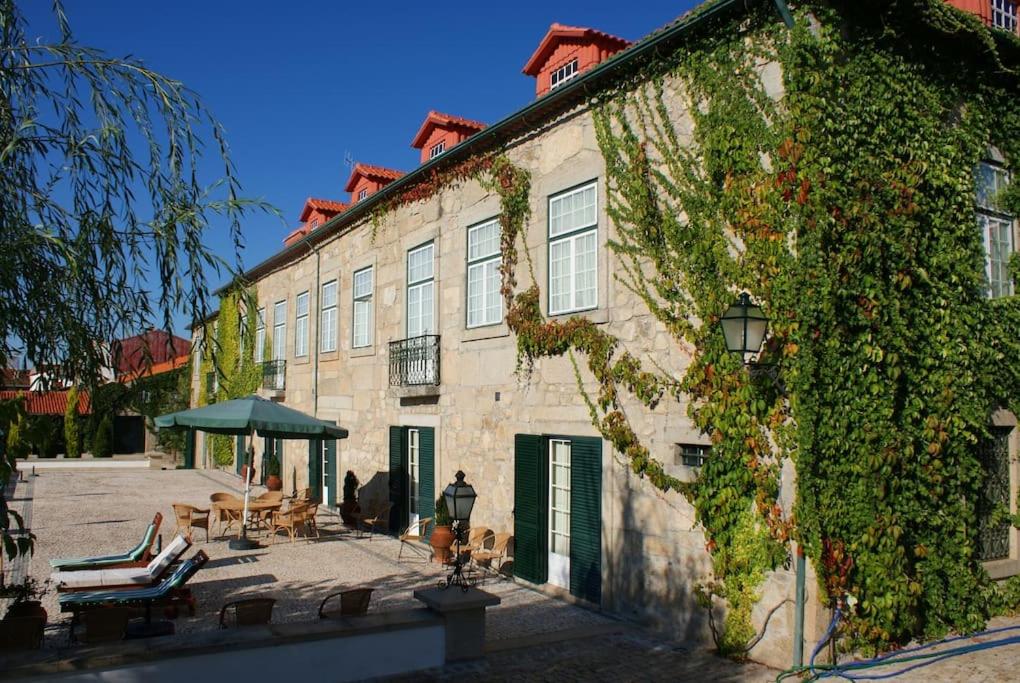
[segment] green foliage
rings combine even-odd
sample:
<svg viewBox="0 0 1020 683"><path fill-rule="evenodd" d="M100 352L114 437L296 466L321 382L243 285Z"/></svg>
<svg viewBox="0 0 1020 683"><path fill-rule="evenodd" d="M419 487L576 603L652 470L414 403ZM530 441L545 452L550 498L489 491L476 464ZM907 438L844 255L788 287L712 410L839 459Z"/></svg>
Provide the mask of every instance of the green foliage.
<svg viewBox="0 0 1020 683"><path fill-rule="evenodd" d="M266 463L265 474L267 476L280 476L281 470L281 465L278 457L274 455L275 456L269 458Z"/></svg>
<svg viewBox="0 0 1020 683"><path fill-rule="evenodd" d="M140 377L131 384L129 402L132 409L144 417L147 429L155 435L157 444L162 451L170 453L183 453L186 432L174 430L156 430L154 424L154 418L160 415L187 409L190 403L191 381L191 359L176 369L156 375Z"/></svg>
<svg viewBox="0 0 1020 683"><path fill-rule="evenodd" d="M23 397L11 402L9 412L11 420L8 424L6 436L6 454L9 461L8 467L12 467L15 460L27 457L30 451L30 446L24 433L26 417L23 408ZM13 403L17 403L17 408L13 407Z"/></svg>
<svg viewBox="0 0 1020 683"><path fill-rule="evenodd" d="M67 393L67 403L64 416L64 429L65 457L72 458L79 458L82 452L80 419L78 411L79 403L79 389L74 385Z"/></svg>
<svg viewBox="0 0 1020 683"><path fill-rule="evenodd" d="M91 453L93 457L100 458L112 457L113 453L113 421L110 413L107 413L99 420L92 438Z"/></svg>
<svg viewBox="0 0 1020 683"><path fill-rule="evenodd" d="M60 450L63 433L63 418L53 415L27 415L23 424L23 431L24 437L30 444L32 450L41 457L48 458L55 457Z"/></svg>
<svg viewBox="0 0 1020 683"><path fill-rule="evenodd" d="M435 502L434 526L450 526L452 523L452 519L448 509L446 499L444 495L440 495Z"/></svg>
<svg viewBox="0 0 1020 683"><path fill-rule="evenodd" d="M0 424L3 428L0 432L0 546L0 550L9 560L17 556L31 553L35 536L25 530L24 521L19 513L10 509L4 496L6 484L16 467L16 459L28 453L20 434L21 427L24 417L24 396L19 396L14 399L0 401Z"/></svg>

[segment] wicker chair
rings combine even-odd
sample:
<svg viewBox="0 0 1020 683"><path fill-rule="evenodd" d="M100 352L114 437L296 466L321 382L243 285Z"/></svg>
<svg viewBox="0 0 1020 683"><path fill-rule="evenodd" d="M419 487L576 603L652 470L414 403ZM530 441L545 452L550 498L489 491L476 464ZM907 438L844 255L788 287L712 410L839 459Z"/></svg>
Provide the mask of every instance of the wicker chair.
<svg viewBox="0 0 1020 683"><path fill-rule="evenodd" d="M319 619L336 618L366 614L374 588L357 588L337 592L326 596L321 603L318 611ZM326 610L327 604L332 598L340 597L340 609Z"/></svg>
<svg viewBox="0 0 1020 683"><path fill-rule="evenodd" d="M319 503L314 503L308 504L304 513L304 524L307 528L310 536L314 532L315 537L319 539L319 532L317 526L316 516L318 511Z"/></svg>
<svg viewBox="0 0 1020 683"><path fill-rule="evenodd" d="M477 566L492 569L498 572L507 558L508 560L508 548L513 539L513 535L508 533L496 533L493 538L493 543L490 550L480 550L472 552L471 559Z"/></svg>
<svg viewBox="0 0 1020 683"><path fill-rule="evenodd" d="M210 513L210 509L201 509L191 505L178 503L172 504L176 519L176 527L173 533L182 532L188 539L192 539L192 528L204 528L207 542L209 541Z"/></svg>
<svg viewBox="0 0 1020 683"><path fill-rule="evenodd" d="M398 554L398 563L400 560L405 546L409 547L412 551L422 556L427 560L431 557L431 551L424 544L428 525L433 521L432 518L420 519L415 525L409 525L399 537L400 543L400 550Z"/></svg>
<svg viewBox="0 0 1020 683"><path fill-rule="evenodd" d="M232 503L238 503L242 500L232 494L219 492L210 495L210 500L215 511L215 520L220 526L219 534L222 535L235 524L241 524L243 513L239 510L221 508L215 505L217 503L221 501L229 501Z"/></svg>
<svg viewBox="0 0 1020 683"><path fill-rule="evenodd" d="M269 529L269 520L274 512L273 510L262 510L258 511L249 511L249 523L257 528ZM257 502L283 503L283 493L279 491L268 491L252 499Z"/></svg>
<svg viewBox="0 0 1020 683"><path fill-rule="evenodd" d="M221 609L219 616L219 628L224 629L232 625L233 627L270 624L275 600L271 598L249 598L226 603Z"/></svg>
<svg viewBox="0 0 1020 683"><path fill-rule="evenodd" d="M390 512L393 506L392 502L387 501L377 505L374 509L360 515L358 521L358 526L360 530L369 532L371 541L371 534L389 528L389 520Z"/></svg>
<svg viewBox="0 0 1020 683"><path fill-rule="evenodd" d="M486 550L492 547L494 540L494 533L490 528L482 526L469 528L469 533L468 540L463 549L463 550L473 552Z"/></svg>
<svg viewBox="0 0 1020 683"><path fill-rule="evenodd" d="M309 506L300 502L299 504L292 504L288 510L273 514L269 521L270 533L273 538L273 543L275 544L278 532L281 531L286 531L290 537L290 541L294 542L296 533L298 529L307 523L306 514L308 510Z"/></svg>

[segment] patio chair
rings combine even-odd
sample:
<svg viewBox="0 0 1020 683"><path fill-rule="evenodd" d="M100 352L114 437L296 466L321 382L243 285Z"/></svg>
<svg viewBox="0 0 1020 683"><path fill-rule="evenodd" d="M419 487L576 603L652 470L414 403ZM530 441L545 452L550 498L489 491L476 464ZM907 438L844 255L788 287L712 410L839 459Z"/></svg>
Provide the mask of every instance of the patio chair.
<svg viewBox="0 0 1020 683"><path fill-rule="evenodd" d="M145 566L152 558L152 548L157 536L163 517L161 513L156 513L152 521L148 526L140 543L133 549L125 553L113 555L84 558L58 559L50 559L50 566L57 571L70 571L108 568Z"/></svg>
<svg viewBox="0 0 1020 683"><path fill-rule="evenodd" d="M190 614L194 616L195 602L186 584L209 560L205 552L200 550L191 558L182 563L175 571L156 586L138 589L69 593L59 596L58 601L61 612L70 612L73 616L69 626L73 629L80 621L82 613L105 606L140 607L145 609L146 621L150 623L152 607L157 605L177 608L178 604L187 606Z"/></svg>
<svg viewBox="0 0 1020 683"><path fill-rule="evenodd" d="M172 507L174 511L176 519L175 533L181 532L191 538L193 528L201 528L205 530L206 542L209 542L210 509L202 509L191 505L179 503L173 503Z"/></svg>
<svg viewBox="0 0 1020 683"><path fill-rule="evenodd" d="M224 630L230 625L235 627L244 626L270 624L275 600L270 598L249 598L225 603L219 612L219 627ZM233 624L228 624L229 620Z"/></svg>
<svg viewBox="0 0 1020 683"><path fill-rule="evenodd" d="M269 518L273 515L274 510L261 510L259 511L253 511L249 512L249 524L257 528L269 529ZM268 491L252 499L257 502L265 502L278 503L282 504L284 494L280 491Z"/></svg>
<svg viewBox="0 0 1020 683"><path fill-rule="evenodd" d="M494 560L496 562L495 569L498 572L506 559L508 559L508 547L513 539L513 535L508 533L496 533L493 538L493 543L491 549L487 550L481 550L472 552L471 559L476 566L492 569Z"/></svg>
<svg viewBox="0 0 1020 683"><path fill-rule="evenodd" d="M393 506L392 502L387 501L383 503L378 504L374 510L360 514L358 521L358 526L361 531L368 531L370 540L371 540L371 534L377 532L381 529L388 529L390 512Z"/></svg>
<svg viewBox="0 0 1020 683"><path fill-rule="evenodd" d="M306 487L295 494L292 500L295 503L312 503L312 490L310 487Z"/></svg>
<svg viewBox="0 0 1020 683"><path fill-rule="evenodd" d="M494 540L494 533L490 528L482 526L469 528L468 542L464 545L463 550L472 552L485 550L492 547Z"/></svg>
<svg viewBox="0 0 1020 683"><path fill-rule="evenodd" d="M425 545L427 529L433 518L425 518L419 520L416 524L410 525L399 535L400 547L398 554L398 563L400 560L405 546L407 546L414 552L418 554L427 560L431 557L431 550Z"/></svg>
<svg viewBox="0 0 1020 683"><path fill-rule="evenodd" d="M122 568L65 572L52 572L50 579L59 592L90 590L112 590L128 588L140 588L154 585L160 582L169 571L171 566L184 554L191 545L190 539L182 534L178 534L169 545L144 568Z"/></svg>
<svg viewBox="0 0 1020 683"><path fill-rule="evenodd" d="M305 512L303 513L304 519L304 525L307 527L309 534L314 533L316 538L320 537L317 525L316 516L318 511L319 503L312 503L307 505Z"/></svg>
<svg viewBox="0 0 1020 683"><path fill-rule="evenodd" d="M318 614L320 619L333 619L348 616L355 616L364 615L367 611L374 588L356 588L341 591L327 595L320 604ZM336 597L340 597L340 605L339 609L326 610L327 603Z"/></svg>
<svg viewBox="0 0 1020 683"><path fill-rule="evenodd" d="M297 529L305 525L307 521L305 515L309 505L300 503L298 504L292 504L288 510L273 514L269 521L270 530L274 545L279 531L286 531L290 538L291 542L294 542Z"/></svg>
<svg viewBox="0 0 1020 683"><path fill-rule="evenodd" d="M90 644L123 640L127 630L128 623L132 615L132 610L126 607L110 606L103 606L83 613L82 618L84 626L84 633L80 639L83 643Z"/></svg>
<svg viewBox="0 0 1020 683"><path fill-rule="evenodd" d="M241 510L229 509L217 506L218 502L226 501L232 504L238 504L243 503L242 499L230 493L217 492L210 495L210 499L214 513L214 521L220 524L219 535L224 535L235 523L240 524L243 513Z"/></svg>

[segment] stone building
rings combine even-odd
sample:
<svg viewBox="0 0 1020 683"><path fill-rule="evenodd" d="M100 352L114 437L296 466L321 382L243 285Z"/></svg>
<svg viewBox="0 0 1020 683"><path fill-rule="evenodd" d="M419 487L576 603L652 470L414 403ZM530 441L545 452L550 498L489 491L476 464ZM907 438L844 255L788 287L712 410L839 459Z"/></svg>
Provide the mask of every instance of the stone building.
<svg viewBox="0 0 1020 683"><path fill-rule="evenodd" d="M662 494L632 472L593 426L569 358L540 359L530 373L518 373L516 340L505 323L500 287L499 195L470 177L417 201L398 203L373 221L373 212L389 200L428 182L432 173L498 149L531 174L530 215L523 247L542 291L541 310L548 317L584 316L618 337L632 354L680 376L688 363L685 354L634 293L618 282L619 257L606 246L615 231L606 211L605 162L596 138L588 99L659 50L678 50L708 20L740 22L746 2L715 2L714 11L686 15L635 44L598 31L553 24L524 70L536 78L536 100L492 126L431 111L413 141L423 164L408 174L358 163L346 185L349 201L309 199L283 249L244 274L257 292L256 358L266 359L262 394L351 430L342 444L256 443L256 462L274 453L281 459L285 492L311 487L327 506L339 504L344 474L350 469L359 478L361 507L392 501L391 528L400 529L434 513L434 500L461 469L480 494L472 523L516 534L515 575L543 590L665 628L682 638L705 639L708 627L692 585L711 576L711 560L692 507L677 493ZM666 401L651 413L635 407L629 416L639 436L671 475L690 480L711 452L710 440L690 423L685 404ZM781 569L769 576L752 618L757 629L778 606L752 658L781 667L790 664L794 618L794 570ZM828 623L809 567L805 641L809 649ZM761 78L769 97L782 98L782 74L777 64L761 64ZM785 477L778 504L790 509L793 477ZM197 437L198 464L211 462L202 434ZM1015 531L1008 540L1010 564L1019 558ZM681 124L690 118L677 99L672 113ZM786 3L775 1L775 22L782 21ZM205 380L195 362L195 390ZM594 391L594 381L582 371L581 382Z"/></svg>

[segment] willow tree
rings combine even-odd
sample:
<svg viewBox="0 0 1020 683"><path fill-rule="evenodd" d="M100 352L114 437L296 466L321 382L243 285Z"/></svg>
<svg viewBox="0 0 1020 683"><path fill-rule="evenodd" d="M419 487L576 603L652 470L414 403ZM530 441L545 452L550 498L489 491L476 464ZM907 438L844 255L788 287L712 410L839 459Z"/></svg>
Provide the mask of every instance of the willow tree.
<svg viewBox="0 0 1020 683"><path fill-rule="evenodd" d="M0 0L0 244L0 362L6 366L16 354L24 354L32 364L61 367L61 374L87 386L97 384L108 361L108 342L130 333L154 326L169 330L177 312L197 316L204 312L211 279L239 265L242 214L257 205L239 198L240 189L221 128L197 96L182 83L149 69L136 58L113 58L101 50L77 44L59 0L54 2L53 13L59 38L51 42L26 39L26 19L13 0ZM226 225L234 245L235 264L223 263L209 250L206 234L213 220ZM15 526L20 537L24 533L0 498L0 531L9 556L20 551L9 532ZM200 161L209 148L222 168L210 182L202 177ZM0 491L7 482L14 467L13 457L0 458Z"/></svg>

